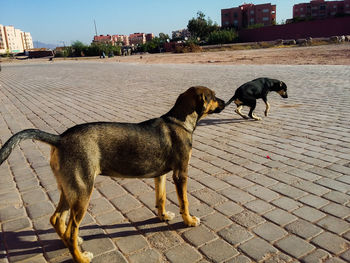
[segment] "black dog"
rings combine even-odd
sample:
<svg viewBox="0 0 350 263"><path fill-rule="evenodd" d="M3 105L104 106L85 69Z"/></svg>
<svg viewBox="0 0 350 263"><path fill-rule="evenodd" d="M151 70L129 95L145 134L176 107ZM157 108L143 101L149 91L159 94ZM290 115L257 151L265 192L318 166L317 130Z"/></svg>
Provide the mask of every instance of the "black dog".
<svg viewBox="0 0 350 263"><path fill-rule="evenodd" d="M271 91L275 91L280 94L284 98L288 98L287 87L285 83L281 81L276 79L262 78L257 79L253 80L242 85L236 90L234 95L226 104L227 107L232 101L237 105L235 112L245 119L252 118L256 120L261 120L261 118L255 115L253 112L256 106L256 99L262 98L266 105L265 116L267 116L270 108L269 102L268 104L267 99L267 94ZM248 116L241 113L242 106L249 106L250 110Z"/></svg>

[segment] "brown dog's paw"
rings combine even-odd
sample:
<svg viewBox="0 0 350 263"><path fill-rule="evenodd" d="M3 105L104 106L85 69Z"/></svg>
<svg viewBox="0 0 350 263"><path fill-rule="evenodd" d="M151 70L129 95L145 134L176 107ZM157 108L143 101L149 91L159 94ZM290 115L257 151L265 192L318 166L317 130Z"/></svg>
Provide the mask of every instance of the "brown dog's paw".
<svg viewBox="0 0 350 263"><path fill-rule="evenodd" d="M77 240L78 244L78 245L82 245L83 241L84 241L82 237L78 236Z"/></svg>
<svg viewBox="0 0 350 263"><path fill-rule="evenodd" d="M188 218L184 220L185 225L193 227L198 226L200 223L200 219L198 217L194 216L192 216L188 217Z"/></svg>
<svg viewBox="0 0 350 263"><path fill-rule="evenodd" d="M175 216L175 213L168 211L164 214L163 215L159 215L160 220L163 221L168 221L172 220Z"/></svg>
<svg viewBox="0 0 350 263"><path fill-rule="evenodd" d="M93 258L93 253L89 252L90 251L86 251L82 253L82 259L84 263L87 262L91 262Z"/></svg>

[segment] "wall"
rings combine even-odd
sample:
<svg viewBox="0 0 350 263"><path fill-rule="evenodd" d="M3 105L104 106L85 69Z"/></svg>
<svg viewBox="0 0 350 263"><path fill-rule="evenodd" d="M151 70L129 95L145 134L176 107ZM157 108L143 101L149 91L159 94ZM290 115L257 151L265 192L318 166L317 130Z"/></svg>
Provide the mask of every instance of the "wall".
<svg viewBox="0 0 350 263"><path fill-rule="evenodd" d="M239 42L246 42L269 41L280 39L297 39L311 37L325 37L345 35L350 35L350 17L343 17L341 18L333 18L320 20L300 22L296 23L282 25L270 26L254 29L247 30L246 29L239 31Z"/></svg>

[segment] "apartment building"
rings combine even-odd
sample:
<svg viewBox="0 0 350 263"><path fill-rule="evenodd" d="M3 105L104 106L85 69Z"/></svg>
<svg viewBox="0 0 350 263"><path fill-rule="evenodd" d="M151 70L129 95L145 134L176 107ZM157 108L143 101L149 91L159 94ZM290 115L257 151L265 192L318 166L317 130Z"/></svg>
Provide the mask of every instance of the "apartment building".
<svg viewBox="0 0 350 263"><path fill-rule="evenodd" d="M113 44L112 36L107 34L106 36L104 35L98 35L100 36L95 35L93 41L94 42L109 44Z"/></svg>
<svg viewBox="0 0 350 263"><path fill-rule="evenodd" d="M4 26L0 24L0 54L2 54L6 53L6 52L8 48L7 49L7 44L6 39Z"/></svg>
<svg viewBox="0 0 350 263"><path fill-rule="evenodd" d="M297 4L293 6L293 18L310 18L319 19L332 17L344 15L350 15L350 0L336 1L313 0L308 3L303 3Z"/></svg>
<svg viewBox="0 0 350 263"><path fill-rule="evenodd" d="M24 48L26 50L33 49L34 47L32 37L30 33L31 32L23 32L23 36Z"/></svg>
<svg viewBox="0 0 350 263"><path fill-rule="evenodd" d="M149 33L147 34L146 35L146 42L148 42L154 39L154 34L153 33Z"/></svg>
<svg viewBox="0 0 350 263"><path fill-rule="evenodd" d="M265 26L273 25L276 21L276 5L272 5L271 3L261 4L257 5L251 4L244 4L240 6L227 9L221 9L221 17L222 27L233 27L239 30L239 29L246 28L252 25L258 24L262 24Z"/></svg>
<svg viewBox="0 0 350 263"><path fill-rule="evenodd" d="M134 33L129 35L129 39L130 45L132 45L145 44L146 42L146 34L144 33Z"/></svg>
<svg viewBox="0 0 350 263"><path fill-rule="evenodd" d="M113 35L112 37L114 42L117 43L122 43L123 46L128 46L129 44L129 36L125 35Z"/></svg>
<svg viewBox="0 0 350 263"><path fill-rule="evenodd" d="M28 32L23 32L19 29L14 28L14 26L6 26L0 25L0 53L4 53L8 52L13 53L19 53L24 51L25 50L32 49L33 47L33 41L30 33Z"/></svg>
<svg viewBox="0 0 350 263"><path fill-rule="evenodd" d="M192 37L191 36L191 34L188 29L182 29L180 30L172 31L172 39L180 39L184 40L184 39Z"/></svg>
<svg viewBox="0 0 350 263"><path fill-rule="evenodd" d="M154 37L153 33L146 34L144 33L136 33L132 34L128 35L130 36L124 35L104 35L94 36L94 38L93 42L106 43L113 45L117 45L117 43L121 43L125 46L132 45L144 44L148 41L152 40Z"/></svg>

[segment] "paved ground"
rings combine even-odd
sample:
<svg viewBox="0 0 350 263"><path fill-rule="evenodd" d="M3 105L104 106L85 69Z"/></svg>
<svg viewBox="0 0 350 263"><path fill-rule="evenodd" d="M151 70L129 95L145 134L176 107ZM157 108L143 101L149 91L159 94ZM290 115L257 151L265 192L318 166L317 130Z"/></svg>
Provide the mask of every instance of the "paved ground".
<svg viewBox="0 0 350 263"><path fill-rule="evenodd" d="M98 178L89 208L80 231L85 240L81 248L95 253L94 262L254 262L258 261L273 262L350 262L350 78L350 66L227 66L106 64L95 62L57 62L53 64L3 65L0 75L0 140L3 144L14 132L33 127L58 134L76 123L96 121L127 121L136 122L159 116L170 109L178 95L192 85L205 85L215 90L219 97L228 100L239 85L256 77L267 76L284 80L289 88L289 98L285 101L276 94L270 94L271 115L259 122L243 120L233 113L233 106L227 108L224 112L201 121L194 135L194 149L190 164L189 199L191 213L201 218L201 226L194 228L185 228L178 212L176 193L169 174L168 179L168 209L178 214L170 224L159 222L155 216L153 180L141 180ZM59 195L48 163L49 147L41 143L25 141L13 152L8 161L0 167L0 262L71 262L70 255L48 223ZM260 100L256 113L261 116L264 106Z"/></svg>

